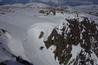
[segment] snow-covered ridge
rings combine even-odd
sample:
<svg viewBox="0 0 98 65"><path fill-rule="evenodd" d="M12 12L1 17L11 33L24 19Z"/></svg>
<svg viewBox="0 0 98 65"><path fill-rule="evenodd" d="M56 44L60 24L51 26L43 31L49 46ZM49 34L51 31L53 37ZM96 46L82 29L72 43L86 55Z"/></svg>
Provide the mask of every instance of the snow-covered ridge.
<svg viewBox="0 0 98 65"><path fill-rule="evenodd" d="M26 4L15 4L9 5L11 4L5 5L0 6L0 15L10 13L14 13L18 10L20 9L21 11L21 9L24 10L28 8L29 9L36 10L36 9L40 9L45 8L50 6L42 3L28 3ZM37 11L38 11L39 10L37 10Z"/></svg>

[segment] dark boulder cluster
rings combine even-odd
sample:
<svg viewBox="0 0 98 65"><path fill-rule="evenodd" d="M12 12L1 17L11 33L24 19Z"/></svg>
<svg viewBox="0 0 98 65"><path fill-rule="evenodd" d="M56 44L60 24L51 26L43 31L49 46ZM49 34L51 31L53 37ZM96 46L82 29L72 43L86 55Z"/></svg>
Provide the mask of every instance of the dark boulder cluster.
<svg viewBox="0 0 98 65"><path fill-rule="evenodd" d="M80 20L78 18L70 19L66 19L67 23L68 24L63 23L62 26L64 27L60 28L58 27L54 28L49 37L44 42L47 48L47 49L53 45L57 46L56 47L56 48L53 53L54 53L55 57L53 58L58 59L59 63L59 64L70 65L71 65L71 63L73 63L73 65L96 65L98 64L94 63L94 59L92 57L93 52L96 56L97 58L98 56L98 25L94 22L96 21L92 21L90 20L86 17L84 17L82 21L78 21ZM81 49L82 47L81 51L74 60L69 63L68 63L72 56L71 52L73 48L72 49L72 45L78 46L76 45L80 44ZM62 33L58 33L58 30L62 31L60 32Z"/></svg>

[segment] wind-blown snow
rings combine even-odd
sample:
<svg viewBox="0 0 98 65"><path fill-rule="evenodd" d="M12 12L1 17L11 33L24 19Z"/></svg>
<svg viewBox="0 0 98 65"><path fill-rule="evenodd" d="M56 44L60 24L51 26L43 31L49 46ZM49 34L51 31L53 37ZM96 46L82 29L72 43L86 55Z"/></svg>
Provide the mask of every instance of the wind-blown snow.
<svg viewBox="0 0 98 65"><path fill-rule="evenodd" d="M8 46L7 45L8 38L7 38L4 34L0 36L0 62L2 62L2 61L11 59L11 57L8 53L7 55L7 52L2 49L5 48L9 50Z"/></svg>

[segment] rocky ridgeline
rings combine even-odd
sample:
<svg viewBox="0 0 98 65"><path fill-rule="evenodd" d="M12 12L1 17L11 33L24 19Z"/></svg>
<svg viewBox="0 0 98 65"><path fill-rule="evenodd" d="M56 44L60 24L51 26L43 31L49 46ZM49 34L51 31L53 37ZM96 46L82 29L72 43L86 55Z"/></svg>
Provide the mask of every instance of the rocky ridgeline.
<svg viewBox="0 0 98 65"><path fill-rule="evenodd" d="M75 19L66 19L67 23L68 24L63 23L61 28L57 26L57 27L53 29L53 30L49 36L45 42L44 40L45 46L46 44L47 49L51 47L52 45L56 46L56 48L53 53L54 53L55 57L53 58L58 59L59 63L59 64L70 65L98 65L97 63L98 59L96 59L96 62L95 59L96 58L98 58L98 25L94 22L96 21L92 21L90 20L86 17L84 17L82 21L79 21L78 17L77 19L73 18ZM74 59L70 61L70 60L72 57L73 56L71 52L73 48L72 49L73 44L75 46L80 45L81 49L81 50Z"/></svg>

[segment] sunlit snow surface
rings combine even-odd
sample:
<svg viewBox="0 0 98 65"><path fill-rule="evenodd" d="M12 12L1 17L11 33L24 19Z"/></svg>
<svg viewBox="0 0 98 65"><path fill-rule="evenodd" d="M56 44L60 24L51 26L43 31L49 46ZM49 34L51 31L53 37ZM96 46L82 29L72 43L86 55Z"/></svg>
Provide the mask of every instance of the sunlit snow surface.
<svg viewBox="0 0 98 65"><path fill-rule="evenodd" d="M37 24L36 24L33 26L31 28L28 32L27 39L28 40L27 43L24 44L24 46L26 54L31 61L32 59L32 63L33 61L35 65L41 65L39 64L44 65L48 65L46 64L54 65L58 65L55 61L53 54L51 51L52 50L47 50L43 42L44 38L48 36L46 35L49 35L51 32L54 26L53 24L49 23L39 23ZM39 36L41 31L45 32L44 33L44 34L43 38L39 39ZM42 46L45 48L42 50L40 50L41 45ZM37 60L37 64L36 62Z"/></svg>

